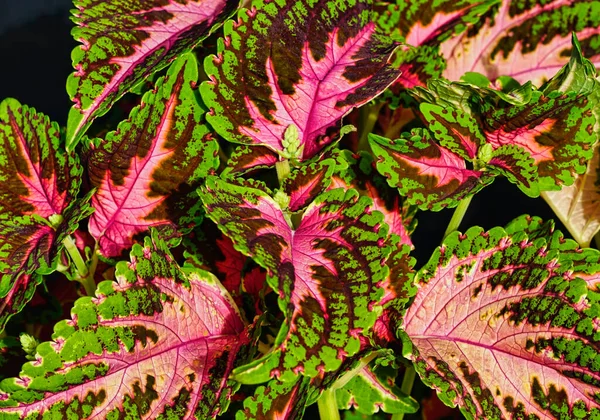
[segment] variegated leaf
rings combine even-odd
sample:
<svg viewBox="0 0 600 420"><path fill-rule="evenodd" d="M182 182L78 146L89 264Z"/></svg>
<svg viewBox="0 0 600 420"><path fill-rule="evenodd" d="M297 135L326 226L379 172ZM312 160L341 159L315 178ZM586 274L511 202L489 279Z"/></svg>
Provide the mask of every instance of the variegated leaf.
<svg viewBox="0 0 600 420"><path fill-rule="evenodd" d="M463 234L456 232L448 236L429 261L417 274L418 292L404 319L403 334L405 355L412 359L422 379L437 390L442 401L449 405L459 405L467 418L509 419L514 418L555 418L559 419L593 418L600 415L600 378L597 367L600 333L596 320L600 302L591 281L598 276L600 254L595 250L577 251L556 234L550 236L546 226L533 219L521 218L510 226L510 233L499 227L486 232L476 226ZM582 255L580 266L574 270L572 260ZM588 284L582 280L582 271L587 271Z"/></svg>
<svg viewBox="0 0 600 420"><path fill-rule="evenodd" d="M274 168L276 163L279 159L279 156L269 148L260 146L249 146L244 145L236 147L227 162L227 167L223 170L222 175L224 177L234 177L248 174L254 171L263 169Z"/></svg>
<svg viewBox="0 0 600 420"><path fill-rule="evenodd" d="M493 176L488 173L477 170L467 169L466 164L463 158L436 144L427 130L416 129L409 133L403 133L401 138L392 141L382 137L374 135L369 136L371 146L378 159L376 163L378 172L386 177L390 186L399 188L401 194L405 196L410 204L416 205L423 209L430 209L436 211L446 206L455 207L462 198L475 193L493 181Z"/></svg>
<svg viewBox="0 0 600 420"><path fill-rule="evenodd" d="M385 413L416 413L419 407L417 401L402 392L399 387L395 385L396 375L395 369L383 366L375 366L372 364L366 366L360 370L356 376L352 379L342 388L336 390L337 405L340 409L347 410L354 408L359 412L365 414L373 414L381 411Z"/></svg>
<svg viewBox="0 0 600 420"><path fill-rule="evenodd" d="M90 214L85 201L76 200L81 180L82 169L78 159L74 154L65 152L61 146L58 125L49 121L48 117L12 99L6 99L0 103L0 331L8 318L21 310L30 299L41 280L40 274L47 274L54 271L64 238L75 230L79 221Z"/></svg>
<svg viewBox="0 0 600 420"><path fill-rule="evenodd" d="M180 55L192 49L234 11L238 3L234 0L166 0L158 2L151 1L99 0L74 0L73 20L77 25L72 32L74 38L83 44L73 50L72 58L75 71L67 80L67 90L74 103L67 125L67 148L72 149L94 119L106 113L117 100L151 74L167 66Z"/></svg>
<svg viewBox="0 0 600 420"><path fill-rule="evenodd" d="M298 226L292 226L289 217L266 192L245 186L229 184L211 176L200 194L207 210L207 214L234 243L236 248L253 259L268 270L268 282L279 295L279 307L285 315L285 321L273 345L272 351L262 358L236 371L235 378L243 383L260 383L276 377L284 381L294 380L299 373L311 377L338 369L345 360L357 353L381 311L379 303L383 290L377 286L387 275L383 262L390 250L384 245L387 234L382 215L370 210L371 201L366 197L358 197L357 191L337 189L322 194L305 210Z"/></svg>
<svg viewBox="0 0 600 420"><path fill-rule="evenodd" d="M201 87L204 102L212 109L207 118L217 132L228 140L237 143L265 145L285 158L308 159L336 138L341 124L341 118L353 108L362 105L379 94L398 77L399 72L387 63L396 44L377 33L375 24L369 21L370 1L359 0L348 3L334 3L323 0L312 2L298 0L287 2L262 0L254 3L252 10L241 10L237 22L228 22L225 26L225 37L220 43L218 55L205 60L206 73L212 78Z"/></svg>
<svg viewBox="0 0 600 420"><path fill-rule="evenodd" d="M448 39L454 38L478 22L500 0L444 0L435 2L430 0L404 1L399 0L388 4L382 3L376 6L377 16L377 24L386 34L406 44L404 54L397 54L394 64L402 70L402 75L394 85L402 88L412 88L416 86L425 86L427 81L431 78L439 78L446 67L445 61L440 54L440 43Z"/></svg>
<svg viewBox="0 0 600 420"><path fill-rule="evenodd" d="M323 159L310 162L297 168L291 172L289 176L283 180L281 189L290 199L288 207L290 211L295 212L305 209L308 205L330 185L332 176L336 167L336 163L334 159Z"/></svg>
<svg viewBox="0 0 600 420"><path fill-rule="evenodd" d="M218 167L218 145L203 122L203 110L199 104L194 86L198 76L197 62L191 53L180 57L171 67L166 76L158 80L155 90L144 95L141 105L133 109L128 120L121 123L116 131L109 133L104 140L98 139L91 143L88 160L90 180L93 186L97 188L92 204L96 211L90 221L89 231L99 244L99 252L106 257L116 257L133 244L135 235L143 233L150 227L159 227L170 235L184 232L193 226L200 213L201 207L194 189L202 178Z"/></svg>
<svg viewBox="0 0 600 420"><path fill-rule="evenodd" d="M19 377L0 382L0 416L4 419L41 417L64 418L126 418L146 419L169 418L213 418L227 406L230 390L227 379L238 358L244 355L243 347L249 340L243 322L230 297L215 277L204 271L179 268L163 242L155 236L145 239L144 246L135 244L131 253L131 262L118 262L115 281L106 281L100 284L95 297L79 298L72 311L72 319L57 324L51 341L38 346L34 361L24 365Z"/></svg>
<svg viewBox="0 0 600 420"><path fill-rule="evenodd" d="M576 0L552 0L539 3L522 0L502 0L500 5L485 16L476 27L442 43L440 49L447 62L443 76L451 80L457 80L468 71L483 73L492 81L501 76L510 76L522 83L530 81L539 86L555 74L561 67L567 63L571 54L571 35L574 31L582 44L584 55L593 61L596 66L600 65L600 52L597 41L600 34L600 15L598 11L600 4L597 0L582 1Z"/></svg>

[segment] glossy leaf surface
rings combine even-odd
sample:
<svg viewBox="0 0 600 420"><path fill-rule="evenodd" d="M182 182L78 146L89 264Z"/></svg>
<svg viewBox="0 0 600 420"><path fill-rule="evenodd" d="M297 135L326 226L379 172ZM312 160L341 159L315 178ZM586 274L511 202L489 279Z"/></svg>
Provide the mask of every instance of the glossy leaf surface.
<svg viewBox="0 0 600 420"><path fill-rule="evenodd" d="M283 381L294 380L299 373L311 377L338 369L344 360L360 351L361 338L368 333L380 311L377 303L384 291L376 286L387 274L382 264L387 252L385 241L387 234L382 215L370 210L371 201L366 197L358 197L356 191L332 190L321 195L306 209L298 226L293 228L287 215L266 192L247 185L228 184L215 178L209 178L200 193L209 217L232 239L236 248L267 269L269 285L279 294L279 306L286 318L271 351L263 358L246 366L234 375L237 380L248 383L261 383L278 376Z"/></svg>
<svg viewBox="0 0 600 420"><path fill-rule="evenodd" d="M151 227L159 227L169 235L180 233L192 227L200 212L200 205L194 190L202 178L218 166L218 146L203 123L203 110L198 103L194 86L197 79L197 63L193 55L184 55L173 64L165 77L158 80L155 90L144 95L141 105L133 109L128 119L120 124L117 130L108 134L105 140L97 139L90 146L88 162L91 184L98 189L91 203L96 210L90 221L89 231L98 242L101 254L107 257L116 257L133 244L135 235L142 233Z"/></svg>
<svg viewBox="0 0 600 420"><path fill-rule="evenodd" d="M154 234L152 240L147 237L144 246L135 244L131 253L131 263L121 262L117 265L116 280L100 283L95 297L79 298L72 311L72 319L56 325L52 341L43 343L38 347L35 361L25 364L19 378L6 379L0 385L0 416L5 419L41 416L59 418L118 418L126 416L144 419L169 418L212 418L220 411L228 396L227 378L243 345L248 341L244 325L230 297L215 277L203 271L179 268L163 242Z"/></svg>
<svg viewBox="0 0 600 420"><path fill-rule="evenodd" d="M418 292L404 319L405 354L413 360L422 380L438 390L439 398L449 405L459 405L467 418L580 418L587 413L592 418L600 413L598 399L600 392L597 364L597 352L600 335L595 319L599 304L596 289L599 253L595 251L586 251L577 268L571 263L581 255L570 243L550 233L537 220L523 218L511 224L509 233L499 227L486 232L476 226L463 234L456 232L448 236L429 261L417 274Z"/></svg>
<svg viewBox="0 0 600 420"><path fill-rule="evenodd" d="M75 199L79 190L82 169L78 159L72 154L65 153L60 143L58 124L50 122L48 117L12 99L6 99L0 103L0 331L10 315L20 311L26 302L30 300L37 284L42 280L36 272L49 273L54 270L58 254L62 248L62 239L76 229L78 221L89 215L89 211L82 209Z"/></svg>
<svg viewBox="0 0 600 420"><path fill-rule="evenodd" d="M233 0L166 0L158 2L149 1L101 0L74 0L73 20L77 25L72 32L73 37L83 44L74 49L72 55L73 65L76 71L68 78L67 91L75 104L70 112L67 130L67 145L71 150L95 118L106 113L117 100L151 74L167 66L180 55L192 49L234 11L238 3Z"/></svg>
<svg viewBox="0 0 600 420"><path fill-rule="evenodd" d="M211 80L202 84L202 97L212 111L206 118L219 134L231 142L265 145L285 158L308 159L337 137L341 118L353 108L361 105L378 95L399 76L399 71L388 65L388 59L396 46L391 41L377 34L375 25L369 21L370 3L362 0L351 3L333 3L322 0L315 2L297 0L289 2L259 1L251 11L241 10L237 22L228 22L225 26L225 38L220 44L218 56L205 60L205 69Z"/></svg>

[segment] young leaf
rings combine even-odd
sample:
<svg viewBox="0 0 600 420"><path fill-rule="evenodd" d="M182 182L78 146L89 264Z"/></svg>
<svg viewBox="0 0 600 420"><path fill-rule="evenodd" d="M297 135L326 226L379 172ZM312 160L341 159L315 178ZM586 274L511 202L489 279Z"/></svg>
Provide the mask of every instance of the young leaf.
<svg viewBox="0 0 600 420"><path fill-rule="evenodd" d="M594 156L590 162L586 172L582 175L576 178L575 182L572 186L564 187L559 191L550 191L542 192L541 195L552 208L554 212L569 231L575 240L583 247L589 247L591 241L597 232L600 231L600 191L598 183L598 176L600 168L600 150L596 147Z"/></svg>
<svg viewBox="0 0 600 420"><path fill-rule="evenodd" d="M591 59L596 65L600 64L600 52L597 46L597 39L600 32L600 16L597 12L600 3L593 0L584 2L572 0L567 1L553 0L537 3L503 0L496 13L490 13L474 28L444 42L440 47L442 54L447 60L447 65L443 75L446 79L457 80L468 71L482 73L493 81L500 76L511 76L521 83L531 81L538 86L555 74L568 60L571 54L571 34L575 31L582 44L584 55Z"/></svg>
<svg viewBox="0 0 600 420"><path fill-rule="evenodd" d="M359 0L351 4L300 0L281 2L262 0L257 2L252 10L241 10L237 22L228 21L225 27L225 38L219 42L219 55L205 59L205 69L211 80L202 84L201 90L204 101L212 109L206 118L217 132L228 140L236 143L265 145L285 158L308 159L335 139L341 125L341 118L353 108L364 104L379 94L398 77L399 72L387 63L396 45L387 38L377 33L375 24L369 21L370 1Z"/></svg>
<svg viewBox="0 0 600 420"><path fill-rule="evenodd" d="M301 166L292 171L288 177L283 180L282 185L282 190L290 199L288 207L290 211L294 212L299 211L305 208L321 193L329 186L336 164L333 159L321 159Z"/></svg>
<svg viewBox="0 0 600 420"><path fill-rule="evenodd" d="M442 246L435 251L429 262L417 274L418 292L404 319L403 336L405 355L415 362L416 369L427 384L437 389L440 399L449 405L459 405L467 418L578 418L599 416L600 379L596 360L600 332L595 320L598 306L598 295L578 278L580 273L570 270L572 257L563 258L559 251L564 241L544 236L547 227L533 220L521 218L510 227L511 235L499 227L486 232L476 226L463 234L456 232L447 237ZM591 258L588 254L581 264L596 273L599 267L590 265ZM565 255L581 256L582 252L569 252ZM598 262L599 252L591 250ZM527 238L530 232L535 239Z"/></svg>
<svg viewBox="0 0 600 420"><path fill-rule="evenodd" d="M0 103L0 331L11 315L20 311L31 298L42 277L35 273L48 274L54 270L64 237L75 230L79 221L90 214L84 201L76 200L80 185L82 168L76 156L71 153L65 153L61 146L58 126L43 115L13 99L6 99Z"/></svg>
<svg viewBox="0 0 600 420"><path fill-rule="evenodd" d="M356 191L333 190L320 195L304 212L298 227L293 229L288 217L268 194L258 189L226 183L214 177L208 177L206 186L199 191L208 215L233 242L238 250L251 257L268 271L267 281L279 295L279 306L287 319L275 341L273 350L263 358L236 371L236 380L245 383L261 383L278 376L283 381L294 380L299 373L311 377L338 369L343 361L357 353L361 345L361 338L367 335L381 311L378 303L383 291L377 286L387 273L382 264L389 250L385 247L386 231L381 213L370 211L371 201L366 197L359 197Z"/></svg>
<svg viewBox="0 0 600 420"><path fill-rule="evenodd" d="M228 376L248 339L244 324L231 299L215 277L204 271L191 269L182 270L176 265L165 244L154 233L152 239L146 238L143 246L135 244L131 253L131 263L121 262L117 264L116 281L105 281L100 284L95 297L79 298L72 311L72 320L57 323L52 340L38 346L35 361L24 365L19 378L6 379L0 383L0 416L5 419L30 417L75 418L116 418L127 417L139 419L172 418L213 418L226 406L229 392Z"/></svg>
<svg viewBox="0 0 600 420"><path fill-rule="evenodd" d="M376 135L369 135L370 145L378 159L376 163L378 172L386 177L390 186L398 188L401 194L406 197L410 204L419 206L419 208L437 211L447 206L454 207L466 196L474 194L493 181L493 176L486 172L468 169L463 158L436 144L427 130L416 129L409 133L403 133L401 138L392 141Z"/></svg>
<svg viewBox="0 0 600 420"><path fill-rule="evenodd" d="M402 69L402 75L394 85L404 88L412 88L416 86L425 86L427 81L432 77L439 78L446 66L444 60L440 55L439 47L440 43L463 32L479 21L499 0L444 0L440 1L422 0L408 2L398 0L392 4L378 5L376 22L383 32L409 46L402 54L396 54L394 65Z"/></svg>
<svg viewBox="0 0 600 420"><path fill-rule="evenodd" d="M166 76L158 80L155 90L144 95L142 104L132 110L129 119L120 124L117 130L109 133L105 140L97 139L90 145L88 164L91 184L97 188L92 204L96 211L90 221L89 230L98 243L100 253L108 258L118 256L134 242L134 236L152 227L159 227L164 230L184 232L192 226L202 208L193 189L203 177L218 166L218 145L203 122L203 111L198 102L194 88L197 77L197 62L191 54L185 54L173 63Z"/></svg>
<svg viewBox="0 0 600 420"><path fill-rule="evenodd" d="M77 25L72 32L73 37L83 44L74 49L72 55L73 65L76 71L67 79L67 91L75 104L70 112L67 127L67 147L71 151L94 119L106 113L117 100L153 73L165 67L182 54L192 49L234 11L238 3L234 0L166 0L159 2L135 2L119 0L74 0L73 20Z"/></svg>

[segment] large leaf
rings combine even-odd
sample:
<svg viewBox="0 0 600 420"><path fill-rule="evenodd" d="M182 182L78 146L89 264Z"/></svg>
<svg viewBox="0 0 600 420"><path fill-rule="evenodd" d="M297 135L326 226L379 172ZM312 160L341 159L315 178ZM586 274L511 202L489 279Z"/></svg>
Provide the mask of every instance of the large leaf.
<svg viewBox="0 0 600 420"><path fill-rule="evenodd" d="M141 105L133 109L128 120L121 123L116 131L109 133L105 140L97 139L91 144L88 162L91 184L97 188L92 204L96 211L90 221L89 231L99 243L99 250L104 256L111 257L118 256L134 242L134 236L145 231L150 227L160 227L166 231L185 231L192 226L201 209L194 188L205 175L218 166L217 150L218 146L203 122L203 112L193 87L197 79L197 62L190 53L179 58L171 67L165 77L158 80L155 90L144 95Z"/></svg>
<svg viewBox="0 0 600 420"><path fill-rule="evenodd" d="M382 3L377 6L377 24L385 33L406 44L403 54L396 54L394 64L402 70L402 75L394 85L404 88L411 88L415 86L425 86L428 79L440 77L446 66L443 58L440 54L440 43L463 32L481 19L499 0L450 0L434 1L430 0L404 1L399 0L389 4Z"/></svg>
<svg viewBox="0 0 600 420"><path fill-rule="evenodd" d="M24 304L31 299L36 286L42 278L36 271L46 274L54 270L64 237L75 230L79 221L89 213L76 198L79 190L82 168L75 154L65 152L61 146L58 125L50 122L47 117L13 99L6 99L0 103L0 331L9 316L21 310Z"/></svg>
<svg viewBox="0 0 600 420"><path fill-rule="evenodd" d="M571 186L562 188L560 191L550 191L542 192L542 196L548 203L564 225L565 225L573 237L582 247L588 247L595 234L600 230L600 186L598 182L598 178L600 167L600 149L596 148L595 155L589 163L587 171L576 179L575 183Z"/></svg>
<svg viewBox="0 0 600 420"><path fill-rule="evenodd" d="M450 405L459 405L467 418L579 418L600 416L600 377L597 364L600 332L596 320L600 301L596 292L600 254L594 250L577 251L559 235L550 236L546 226L534 219L523 218L510 225L511 234L499 227L486 232L476 226L463 234L456 232L448 236L429 261L417 274L418 292L404 319L404 353L413 360L422 380L437 389L441 400ZM576 270L571 269L575 259L580 259ZM580 278L586 271L587 283Z"/></svg>
<svg viewBox="0 0 600 420"><path fill-rule="evenodd" d="M568 60L571 54L571 33L575 31L582 44L584 54L598 66L600 62L600 52L598 48L598 41L600 33L600 15L597 10L600 6L599 1L557 0L544 1L540 3L534 2L502 0L501 5L486 16L476 27L442 43L440 48L447 61L447 66L443 76L451 80L457 80L465 73L471 71L482 73L493 80L500 76L512 76L520 82L532 81L538 86L555 74Z"/></svg>
<svg viewBox="0 0 600 420"><path fill-rule="evenodd" d="M0 383L0 416L5 419L39 416L58 418L117 418L126 417L139 419L174 418L214 418L227 404L229 389L227 378L248 339L244 324L231 299L215 277L201 270L188 269L184 271L177 266L164 243L155 236L146 239L144 246L135 244L131 253L131 263L121 262L117 265L116 280L100 283L95 297L79 298L72 311L72 320L57 323L52 340L37 347L36 361L24 365L19 378L6 379Z"/></svg>
<svg viewBox="0 0 600 420"><path fill-rule="evenodd" d="M384 244L387 234L382 215L369 209L371 202L367 197L358 197L356 191L332 190L321 195L305 210L298 227L292 227L289 217L267 193L255 188L230 184L211 177L200 194L207 209L207 214L234 243L235 247L268 270L268 282L279 295L279 306L286 318L270 353L236 373L236 379L249 383L261 383L278 376L283 381L294 380L298 374L314 377L321 372L330 372L339 368L342 362L359 351L362 338L368 334L381 310L378 302L384 291L377 286L387 273L383 262L389 250Z"/></svg>
<svg viewBox="0 0 600 420"><path fill-rule="evenodd" d="M139 1L135 2L122 0L74 0L73 20L77 25L72 32L74 38L83 44L73 50L72 58L75 71L67 80L67 91L75 104L70 112L67 128L67 145L71 150L95 118L106 113L117 100L151 74L165 67L181 54L194 48L221 22L233 12L238 3L234 0L187 0Z"/></svg>
<svg viewBox="0 0 600 420"><path fill-rule="evenodd" d="M341 118L353 108L363 104L379 94L398 77L399 71L388 65L388 60L396 45L388 39L377 34L375 26L369 19L370 2L362 0L350 3L334 3L323 0L312 2L298 0L287 2L261 1L255 3L251 11L243 10L239 13L237 22L228 22L225 26L225 39L221 41L218 55L205 60L205 69L211 80L202 84L202 96L212 112L206 117L216 131L231 142L264 145L279 153L283 157L300 159L312 157L324 146L334 140L339 130Z"/></svg>
<svg viewBox="0 0 600 420"><path fill-rule="evenodd" d="M401 194L406 196L409 203L424 209L431 209L435 211L447 206L456 207L462 198L475 193L493 181L493 177L489 173L467 168L464 158L436 144L427 130L416 129L409 133L403 133L401 138L392 141L382 137L374 135L369 136L371 146L378 159L376 163L378 172L386 177L390 186L399 188Z"/></svg>

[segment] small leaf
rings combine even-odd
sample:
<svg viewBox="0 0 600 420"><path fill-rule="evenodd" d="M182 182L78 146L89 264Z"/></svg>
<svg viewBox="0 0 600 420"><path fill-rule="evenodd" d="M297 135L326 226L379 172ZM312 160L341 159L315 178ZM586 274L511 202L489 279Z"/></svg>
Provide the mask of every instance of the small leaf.
<svg viewBox="0 0 600 420"><path fill-rule="evenodd" d="M305 208L320 194L329 186L336 164L333 159L323 159L310 162L297 168L291 172L289 176L283 180L282 189L290 198L289 211L296 212Z"/></svg>
<svg viewBox="0 0 600 420"><path fill-rule="evenodd" d="M72 310L73 319L56 324L52 340L38 346L35 361L25 364L19 378L6 379L0 383L0 417L9 419L30 416L61 418L107 418L134 417L138 419L173 418L214 418L227 404L229 389L227 378L237 359L244 354L243 347L249 341L244 324L231 299L215 277L203 271L191 269L182 270L176 265L165 244L154 233L152 239L146 238L144 245L135 244L131 253L131 263L121 262L116 267L116 281L106 281L100 284L95 297L79 298Z"/></svg>
<svg viewBox="0 0 600 420"><path fill-rule="evenodd" d="M73 20L77 25L72 32L73 38L83 44L73 49L72 58L75 71L67 80L67 91L75 104L71 110L67 126L67 147L71 151L94 119L106 113L117 100L153 73L167 66L177 57L195 47L235 10L238 1L230 0L165 0L161 2L135 2L119 0L74 0Z"/></svg>
<svg viewBox="0 0 600 420"><path fill-rule="evenodd" d="M418 206L422 209L437 211L445 207L455 207L464 197L474 194L493 181L493 177L489 173L468 169L463 158L435 144L427 130L416 129L409 133L403 133L401 138L391 141L385 138L374 135L369 135L370 145L378 159L376 163L378 172L386 177L390 186L398 188L401 194L406 196L409 203Z"/></svg>
<svg viewBox="0 0 600 420"><path fill-rule="evenodd" d="M217 57L208 57L205 62L206 73L212 79L202 84L201 90L204 101L212 109L206 118L219 134L232 143L263 145L287 158L309 159L337 137L344 115L378 95L399 76L399 72L387 63L397 44L377 33L375 26L369 19L370 2L362 0L350 4L332 3L325 0L314 2L299 0L288 2L261 1L254 3L253 10L240 10L237 22L229 22L224 26L225 38L219 42L219 51ZM290 134L297 132L298 144L294 143L293 156L283 143L286 131Z"/></svg>
<svg viewBox="0 0 600 420"><path fill-rule="evenodd" d="M377 286L387 273L382 265L389 250L384 244L387 234L381 213L370 211L368 197L358 197L356 191L332 190L321 195L305 210L298 227L293 229L288 217L267 193L247 186L228 184L214 177L208 177L206 186L198 192L207 210L207 214L234 243L237 250L251 257L268 271L268 283L279 295L279 307L285 315L285 322L274 342L272 351L263 358L237 370L235 379L244 383L261 383L278 376L282 381L294 380L299 373L311 377L338 369L345 360L358 352L361 346L361 337L367 336L381 310L378 303L383 291Z"/></svg>
<svg viewBox="0 0 600 420"><path fill-rule="evenodd" d="M475 226L463 234L456 232L448 236L429 261L417 274L418 292L404 319L403 336L405 355L411 359L424 382L437 389L440 399L450 406L459 405L467 418L578 418L600 416L600 381L596 360L600 333L596 320L599 301L594 289L600 269L600 252L593 250L577 250L557 232L553 233L537 219L522 217L510 225L508 234L503 228L495 228L487 232ZM580 259L577 268L572 264L575 259Z"/></svg>
<svg viewBox="0 0 600 420"><path fill-rule="evenodd" d="M160 227L169 236L189 231L200 214L201 208L194 190L202 178L218 167L218 145L203 122L203 110L198 103L193 85L198 77L196 59L189 54L180 57L171 67L166 76L158 80L155 90L144 95L141 105L133 109L128 120L121 123L117 130L109 133L105 140L97 139L90 145L88 161L91 184L98 189L91 202L96 211L90 221L89 230L98 243L100 253L106 257L116 257L133 244L135 235L145 232L149 227Z"/></svg>
<svg viewBox="0 0 600 420"><path fill-rule="evenodd" d="M244 402L244 409L236 413L236 420L257 419L257 420L270 419L301 420L303 417L305 407L311 393L314 393L310 386L310 378L304 377L300 377L294 381L284 382L277 379L273 379L263 386L258 386L253 397L247 398Z"/></svg>
<svg viewBox="0 0 600 420"><path fill-rule="evenodd" d="M243 145L237 147L230 156L227 162L227 167L223 170L222 175L224 177L233 177L245 175L257 170L270 168L274 167L279 158L278 154L277 154L267 147L255 146L247 146Z"/></svg>
<svg viewBox="0 0 600 420"><path fill-rule="evenodd" d="M376 367L372 365L368 365L359 371L357 375L341 389L336 390L336 395L338 407L343 410L354 408L358 411L364 414L373 414L381 411L387 413L416 413L419 407L418 403L412 397L405 395L395 383L395 374L394 369L387 367Z"/></svg>

